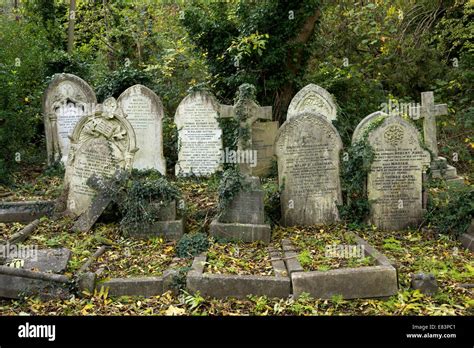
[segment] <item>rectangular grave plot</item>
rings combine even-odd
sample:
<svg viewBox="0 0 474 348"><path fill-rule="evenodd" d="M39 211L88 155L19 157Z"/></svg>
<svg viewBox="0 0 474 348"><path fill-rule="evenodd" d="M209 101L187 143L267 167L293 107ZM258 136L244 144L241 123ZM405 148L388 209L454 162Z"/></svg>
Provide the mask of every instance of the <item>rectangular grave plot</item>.
<svg viewBox="0 0 474 348"><path fill-rule="evenodd" d="M271 260L273 271L271 276L257 275L217 274L204 273L208 257L206 252L194 258L192 269L188 272L187 283L188 291L195 292L199 291L202 296L206 296L218 298L225 298L229 297L240 298L245 298L250 295L284 298L289 297L291 285L289 276L280 252L269 248L268 250Z"/></svg>
<svg viewBox="0 0 474 348"><path fill-rule="evenodd" d="M135 241L133 248L125 246L114 249L109 249L92 263L88 270L97 276L95 286L96 289L107 288L110 296L142 296L147 297L160 295L167 291L177 291L175 284L175 277L178 273L178 269L189 267L191 263L189 260L176 258L175 253L170 251L170 248L174 248L174 243L167 243L163 242L161 246L154 246L152 241Z"/></svg>
<svg viewBox="0 0 474 348"><path fill-rule="evenodd" d="M386 257L371 246L364 240L353 233L348 234L355 240L357 244L364 247L364 252L366 257L371 257L374 261L374 265L354 268L347 267L324 271L305 271L298 260L294 245L288 240L282 240L286 264L291 277L293 295L297 297L306 292L315 298L330 299L334 296L341 296L345 299L364 298L380 298L392 296L398 292L398 286L397 271Z"/></svg>

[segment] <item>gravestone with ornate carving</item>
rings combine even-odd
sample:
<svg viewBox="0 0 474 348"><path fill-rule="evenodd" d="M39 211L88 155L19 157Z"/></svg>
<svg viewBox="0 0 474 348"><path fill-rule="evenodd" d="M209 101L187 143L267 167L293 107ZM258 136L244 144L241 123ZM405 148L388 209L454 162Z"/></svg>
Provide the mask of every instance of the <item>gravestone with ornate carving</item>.
<svg viewBox="0 0 474 348"><path fill-rule="evenodd" d="M430 153L422 147L420 134L414 126L407 121L397 116L390 116L385 119L382 124L370 132L367 139L373 149L375 156L369 172L367 184L368 192L368 198L371 204L370 222L380 228L387 230L400 230L412 226L418 226L422 219L425 209L423 195L423 183L426 171L430 164Z"/></svg>
<svg viewBox="0 0 474 348"><path fill-rule="evenodd" d="M73 129L82 117L93 112L97 102L95 94L91 87L83 80L75 75L63 73L64 74L56 74L53 78L43 96L42 105L42 109L44 120L46 138L48 162L49 165L60 160L65 164L68 156L70 142L69 137L72 133Z"/></svg>
<svg viewBox="0 0 474 348"><path fill-rule="evenodd" d="M132 126L123 115L122 111L114 98L109 98L99 105L95 113L81 119L74 129L71 138L71 142L65 176L65 187L67 194L67 210L74 215L80 215L87 210L96 194L95 190L87 185L87 180L93 176L106 177L111 177L119 170L131 170L134 155L137 150L134 130Z"/></svg>
<svg viewBox="0 0 474 348"><path fill-rule="evenodd" d="M321 114L327 118L330 122L336 119L337 115L337 106L331 94L323 88L314 84L309 84L299 91L293 98L288 108L287 119L288 120L300 113L308 111Z"/></svg>

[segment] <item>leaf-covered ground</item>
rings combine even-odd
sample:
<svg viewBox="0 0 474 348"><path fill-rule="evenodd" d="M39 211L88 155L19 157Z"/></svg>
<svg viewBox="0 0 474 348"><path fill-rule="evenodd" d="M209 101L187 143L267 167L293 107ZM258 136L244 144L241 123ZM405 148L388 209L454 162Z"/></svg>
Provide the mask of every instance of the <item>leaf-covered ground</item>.
<svg viewBox="0 0 474 348"><path fill-rule="evenodd" d="M273 299L251 296L243 300L230 298L221 300L194 295L181 291L179 295L169 293L150 298L134 298L128 297L110 298L104 290L82 297L77 295L65 300L42 301L36 298L26 298L19 300L0 300L0 315L235 315L473 315L473 295L474 269L471 252L462 248L461 244L447 236L418 231L383 232L371 227L354 231L388 257L399 269L400 292L388 299L368 299L344 300L337 296L329 300L313 299L308 296L302 296L298 299ZM116 223L99 223L88 233L71 232L72 221L67 219L56 220L42 219L40 226L25 243L31 243L44 247L68 247L73 253L67 272L70 276L81 267L100 245L109 246L109 251L92 266L94 270L103 268L102 273L116 276L155 275L171 264L182 266L191 262L176 259L174 243L163 242L159 238L146 241L135 241L122 236ZM265 247L249 244L244 246L234 243L226 245L212 242L206 272L248 274L271 274L270 259ZM312 250L322 251L319 238L330 244L352 241L343 239L343 233L351 229L341 224L306 228L274 228L272 246L277 246L282 238L291 238L300 251L308 250L311 256L311 267L319 270L321 266L334 268L345 266L348 261L344 259L328 260L314 257ZM215 181L182 180L178 182L182 190L186 205L182 211L187 221L186 226L188 232L205 232L216 213L217 198ZM410 274L418 272L429 272L435 274L440 290L436 295L429 296L410 289ZM2 224L0 230L3 238L23 227L19 224Z"/></svg>
<svg viewBox="0 0 474 348"><path fill-rule="evenodd" d="M298 255L298 260L305 271L326 271L341 268L352 268L375 265L375 261L371 256L362 257L358 254L360 249L356 248L357 244L354 240L346 235L346 229L336 225L332 226L316 226L288 228L276 227L273 233L273 239L289 239L292 243ZM336 252L331 252L340 245L355 247L351 250L347 249L347 255L337 255ZM332 249L333 245L336 248Z"/></svg>
<svg viewBox="0 0 474 348"><path fill-rule="evenodd" d="M208 273L219 274L254 275L270 276L274 275L272 264L268 249L265 245L256 242L252 243L216 243L212 243L207 253L207 260L204 272Z"/></svg>

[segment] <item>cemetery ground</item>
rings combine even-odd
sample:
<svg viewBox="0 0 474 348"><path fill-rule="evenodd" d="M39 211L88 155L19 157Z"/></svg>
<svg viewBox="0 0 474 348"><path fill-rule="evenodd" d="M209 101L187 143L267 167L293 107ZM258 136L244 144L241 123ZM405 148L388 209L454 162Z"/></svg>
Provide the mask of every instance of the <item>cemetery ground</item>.
<svg viewBox="0 0 474 348"><path fill-rule="evenodd" d="M51 248L67 247L72 253L64 275L74 275L102 245L106 250L89 268L98 274L98 285L95 291L75 294L63 299L41 299L35 296L0 301L0 315L423 315L473 315L473 299L474 267L471 252L452 236L436 233L434 226L386 233L373 226L336 224L300 227L272 226L272 239L269 246L281 251L283 240L290 240L297 255L297 259L304 269L325 271L346 267L360 267L373 265L374 260L369 257L359 258L324 258L325 245L353 244L354 240L346 232L354 232L387 257L398 270L399 290L394 296L381 299L356 299L346 300L336 295L329 299L315 299L306 294L293 298L273 298L250 295L245 298L232 298L218 299L185 290L185 279L177 277L173 289L158 296L144 297L112 296L99 283L115 277L160 276L169 268L177 270L179 275L187 274L193 261L193 257L178 257L177 243L164 241L160 236L145 240L128 238L120 234L116 218L106 215L88 232L71 232L73 221L67 218L56 219L42 218L36 230L22 243ZM232 242L228 244L208 237L207 257L204 272L210 274L224 274L272 276L274 272L268 246L258 242L250 243ZM181 210L186 222L185 229L188 234L207 233L210 223L217 213L218 181L215 175L207 179L197 178L180 179L175 182L182 191L186 206ZM56 199L61 193L62 173L23 170L16 178L12 187L0 187L0 192L5 200ZM410 289L411 274L420 272L433 273L440 289L435 295L429 295ZM272 196L276 187L275 179L264 179L265 210L272 212ZM19 231L25 225L18 223L2 223L0 227L0 234L4 239Z"/></svg>

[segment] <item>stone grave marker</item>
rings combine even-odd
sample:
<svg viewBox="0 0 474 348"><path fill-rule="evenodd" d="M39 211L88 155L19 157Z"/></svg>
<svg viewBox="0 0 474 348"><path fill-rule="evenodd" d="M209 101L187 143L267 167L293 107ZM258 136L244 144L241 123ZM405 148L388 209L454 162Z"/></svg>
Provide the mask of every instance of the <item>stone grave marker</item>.
<svg viewBox="0 0 474 348"><path fill-rule="evenodd" d="M382 124L371 132L368 136L368 141L376 154L370 170L367 183L368 193L368 198L371 203L370 222L380 228L387 230L400 230L412 226L418 226L421 221L424 212L423 201L423 177L430 163L430 153L423 149L420 143L420 136L417 130L412 124L397 116L390 116L384 120Z"/></svg>
<svg viewBox="0 0 474 348"><path fill-rule="evenodd" d="M275 145L275 149L278 161L278 177L279 185L283 188L281 196L282 224L286 226L331 223L339 220L337 205L342 204L341 187L339 174L340 170L339 155L343 145L340 137L334 126L323 115L308 111L286 120L280 129Z"/></svg>
<svg viewBox="0 0 474 348"><path fill-rule="evenodd" d="M321 114L327 118L330 122L336 119L337 115L337 106L333 98L329 92L323 88L314 84L309 84L300 90L293 98L288 108L287 119L288 120L300 113L308 111Z"/></svg>
<svg viewBox="0 0 474 348"><path fill-rule="evenodd" d="M71 144L65 176L65 187L67 194L67 210L76 216L83 213L90 207L92 199L96 196L96 191L87 185L87 180L93 176L112 177L118 170L131 170L134 155L137 150L134 130L132 126L123 115L122 111L114 98L109 98L99 105L95 113L81 119L74 129L71 138Z"/></svg>
<svg viewBox="0 0 474 348"><path fill-rule="evenodd" d="M354 144L359 141L363 139L362 138L364 134L368 129L370 124L374 121L375 121L381 120L389 115L381 111L377 111L375 112L370 114L360 121L355 130L354 131L352 138L352 144Z"/></svg>
<svg viewBox="0 0 474 348"><path fill-rule="evenodd" d="M142 85L137 84L129 88L122 93L117 100L118 104L122 108L124 115L131 124L135 132L138 150L134 158L133 167L139 169L157 169L161 174L166 175L166 162L163 153L163 144L162 125L164 112L161 100L152 90Z"/></svg>
<svg viewBox="0 0 474 348"><path fill-rule="evenodd" d="M179 105L176 111L174 120L178 130L178 149L179 147L178 160L175 170L176 175L188 175L193 174L199 176L204 176L212 174L221 168L221 156L223 148L222 139L222 129L220 128L218 120L219 104L216 99L211 93L203 91L197 91L186 96Z"/></svg>
<svg viewBox="0 0 474 348"><path fill-rule="evenodd" d="M448 109L447 104L434 104L434 93L431 91L421 93L421 106L419 105L409 108L409 114L411 118L416 119L423 118L423 126L424 142L433 155L431 162L431 174L433 178L441 178L452 181L463 183L464 179L462 177L458 176L456 168L448 164L446 158L439 156L437 141L436 116L448 115Z"/></svg>
<svg viewBox="0 0 474 348"><path fill-rule="evenodd" d="M221 105L220 110L220 117L233 117L237 119L240 112L240 127L248 132L248 138L240 137L238 141L238 149L240 158L248 158L253 157L251 152L256 151L256 161L241 161L239 164L242 172L251 175L265 176L269 173L274 155L274 141L277 135L278 121L272 121L272 106L261 107L254 101L255 87L249 84L242 84L239 89L235 106Z"/></svg>
<svg viewBox="0 0 474 348"><path fill-rule="evenodd" d="M245 189L241 190L230 203L226 209L217 219L213 220L210 226L210 235L219 238L223 238L227 240L238 240L248 242L261 241L265 243L270 243L271 227L265 223L264 204L264 193L260 186L260 179L257 177L252 177L245 175L244 184Z"/></svg>
<svg viewBox="0 0 474 348"><path fill-rule="evenodd" d="M95 94L91 87L83 80L75 75L63 73L64 74L56 74L50 83L43 96L42 105L42 109L44 120L46 138L48 162L49 166L60 159L65 165L68 156L70 143L69 136L80 119L84 116L92 112L97 102Z"/></svg>

